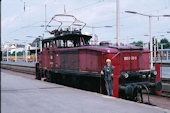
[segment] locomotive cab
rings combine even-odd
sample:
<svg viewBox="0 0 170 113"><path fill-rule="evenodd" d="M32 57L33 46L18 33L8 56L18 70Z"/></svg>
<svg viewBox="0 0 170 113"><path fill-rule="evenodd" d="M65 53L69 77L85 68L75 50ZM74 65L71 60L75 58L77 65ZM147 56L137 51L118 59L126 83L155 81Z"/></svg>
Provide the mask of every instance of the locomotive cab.
<svg viewBox="0 0 170 113"><path fill-rule="evenodd" d="M87 35L79 34L70 33L68 34L63 34L62 36L58 36L43 40L42 42L43 48L49 48L49 45L52 46L54 45L59 48L67 48L74 47L87 46L89 45L89 41L92 37Z"/></svg>

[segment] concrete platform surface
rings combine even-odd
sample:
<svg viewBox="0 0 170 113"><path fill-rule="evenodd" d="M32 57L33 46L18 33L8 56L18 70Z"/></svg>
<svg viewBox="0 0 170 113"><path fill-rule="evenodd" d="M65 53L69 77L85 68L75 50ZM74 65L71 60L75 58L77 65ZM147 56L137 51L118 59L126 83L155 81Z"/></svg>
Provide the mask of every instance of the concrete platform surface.
<svg viewBox="0 0 170 113"><path fill-rule="evenodd" d="M10 64L22 66L26 66L35 67L35 62L28 62L20 61L20 60L16 62L8 61L9 62L5 61L1 61L2 64Z"/></svg>
<svg viewBox="0 0 170 113"><path fill-rule="evenodd" d="M11 74L6 72L1 72L1 109L1 113L170 113L170 111L168 110L156 107L133 102L115 98L95 93L67 87L60 85L49 83L28 78Z"/></svg>

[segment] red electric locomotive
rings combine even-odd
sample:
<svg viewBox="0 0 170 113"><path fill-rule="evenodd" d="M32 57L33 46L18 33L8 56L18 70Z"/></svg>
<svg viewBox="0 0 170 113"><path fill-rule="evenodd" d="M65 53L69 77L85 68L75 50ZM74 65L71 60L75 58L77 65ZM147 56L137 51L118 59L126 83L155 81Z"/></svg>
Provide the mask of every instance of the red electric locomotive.
<svg viewBox="0 0 170 113"><path fill-rule="evenodd" d="M46 78L47 81L54 82L65 85L102 93L106 93L104 82L103 78L100 73L103 68L106 64L106 59L111 59L111 64L115 67L113 72L112 89L112 96L135 100L142 102L142 93L145 88L148 94L153 93L160 94L162 87L160 76L160 68L159 64L156 64L157 71L153 70L150 70L150 50L137 47L118 47L110 46L108 42L101 42L100 45L90 45L89 42L92 37L91 36L82 34L81 31L86 24L76 19L74 16L70 15L59 14L54 16L51 20L47 26L50 26L50 23L54 20L60 23L59 28L52 31L48 31L52 34L54 34L54 37L48 38L42 40L42 51L38 55L38 61L36 65L36 79ZM73 18L73 22L65 29L62 28L63 22L56 19L58 17L69 17Z"/></svg>

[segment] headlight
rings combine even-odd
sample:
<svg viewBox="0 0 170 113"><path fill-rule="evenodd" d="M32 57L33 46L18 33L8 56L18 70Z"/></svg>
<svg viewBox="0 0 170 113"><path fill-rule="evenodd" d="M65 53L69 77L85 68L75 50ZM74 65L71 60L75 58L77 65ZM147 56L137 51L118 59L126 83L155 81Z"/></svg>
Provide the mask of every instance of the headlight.
<svg viewBox="0 0 170 113"><path fill-rule="evenodd" d="M142 75L142 78L146 78L146 75Z"/></svg>
<svg viewBox="0 0 170 113"><path fill-rule="evenodd" d="M151 70L151 72L153 75L157 75L157 71L155 70Z"/></svg>
<svg viewBox="0 0 170 113"><path fill-rule="evenodd" d="M153 73L155 75L157 75L157 71L154 70Z"/></svg>
<svg viewBox="0 0 170 113"><path fill-rule="evenodd" d="M149 79L151 76L151 74L149 74L148 77Z"/></svg>
<svg viewBox="0 0 170 113"><path fill-rule="evenodd" d="M122 72L121 75L121 77L126 78L130 77L129 76L128 73L124 72Z"/></svg>
<svg viewBox="0 0 170 113"><path fill-rule="evenodd" d="M124 73L124 77L127 78L129 77L128 73Z"/></svg>

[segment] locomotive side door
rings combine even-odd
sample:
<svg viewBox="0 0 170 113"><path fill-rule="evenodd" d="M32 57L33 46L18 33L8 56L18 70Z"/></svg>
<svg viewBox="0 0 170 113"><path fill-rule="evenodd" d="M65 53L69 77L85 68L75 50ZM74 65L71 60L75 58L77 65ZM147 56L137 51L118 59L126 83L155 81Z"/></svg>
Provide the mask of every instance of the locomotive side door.
<svg viewBox="0 0 170 113"><path fill-rule="evenodd" d="M134 52L123 52L120 54L121 60L121 65L122 69L120 70L125 71L134 71L139 70L139 61L138 63L139 59L139 54Z"/></svg>
<svg viewBox="0 0 170 113"><path fill-rule="evenodd" d="M130 71L130 66L131 68L130 63L130 53L123 53L123 51L120 55L121 59L120 63L121 61L121 65L122 69L120 70L125 71Z"/></svg>

